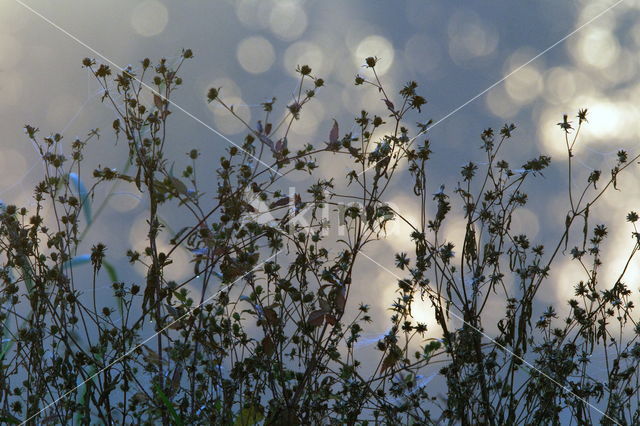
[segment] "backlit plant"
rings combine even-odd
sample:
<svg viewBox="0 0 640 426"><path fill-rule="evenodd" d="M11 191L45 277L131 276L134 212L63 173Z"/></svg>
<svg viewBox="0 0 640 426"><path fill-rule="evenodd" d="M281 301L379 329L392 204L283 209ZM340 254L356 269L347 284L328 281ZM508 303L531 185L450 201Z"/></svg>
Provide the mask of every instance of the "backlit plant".
<svg viewBox="0 0 640 426"><path fill-rule="evenodd" d="M202 424L550 424L572 419L579 423L638 423L637 368L640 352L632 291L624 284L625 268L615 282L601 282L602 248L608 228L590 222L590 210L638 158L620 151L608 177L594 170L585 182L575 182L572 163L580 129L587 124L587 110L580 110L573 121L566 114L559 125L566 141L569 176L565 228L554 243L536 244L527 235L511 233L512 218L528 200L526 187L550 165L550 157L542 155L514 168L500 151L515 138L515 125L483 130L477 144L487 158L483 164L466 163L450 186L428 181L431 146L426 136L432 121L410 123L427 103L410 81L396 94L387 92L376 71L377 58L365 58L368 77L356 75L355 84L379 93L386 112L383 117L362 110L351 133L340 132L340 121L335 119L324 144L296 143L300 150L291 150L290 131L324 83L307 65L298 67L299 83L282 119L276 99L262 103L263 117L254 123L245 122L224 99L224 88L210 88L207 98L247 126L243 144L228 147L217 163L215 184L202 182L203 154L192 148L182 160L165 157L172 95L183 82L178 72L193 53L185 49L177 66L143 59L138 73L131 68L117 71L86 58L82 64L94 74L116 115L111 131L127 144L128 165L122 170L100 165L89 177L82 167L84 147L99 136L98 128L73 143L70 157L61 153L62 134L41 137L36 127L25 126L28 139L36 145L45 166L45 178L35 187L33 209L3 204L0 219L2 334L0 386L0 415L5 423ZM126 259L146 272L138 284L119 280L122 256L98 241L86 241L87 230L97 222L108 195L96 209L96 189L107 185L112 193L117 181L135 185L149 207L144 251L127 250ZM383 302L389 307L388 330L372 344L378 361L363 363L361 343L373 320L370 307L353 298L354 289L367 284L356 273L358 265L372 264L364 249L384 238L389 221L405 221L411 228L412 247L395 255L396 298ZM585 273L570 284L576 287L567 317L560 318L553 307L541 309L536 296L548 283L553 264L566 255L579 263ZM420 218L415 224L385 202L388 187L406 164L421 207ZM443 235L443 226L454 211L465 217L464 242L458 248ZM192 274L177 280L166 279L178 248L191 252ZM338 156L347 159L351 169L342 176L322 178L322 163ZM429 327L414 318L416 301L427 300L437 322ZM174 232L163 213L178 208L190 223ZM304 173L314 183L287 193L287 177ZM106 281L112 286L113 304L95 298L95 288ZM494 324L488 308L490 300L497 300L506 311ZM341 234L333 233L325 212L337 212ZM637 242L637 213L627 215ZM595 375L590 357L604 355ZM171 248L162 250L159 240L168 235ZM636 241L627 266L640 247Z"/></svg>

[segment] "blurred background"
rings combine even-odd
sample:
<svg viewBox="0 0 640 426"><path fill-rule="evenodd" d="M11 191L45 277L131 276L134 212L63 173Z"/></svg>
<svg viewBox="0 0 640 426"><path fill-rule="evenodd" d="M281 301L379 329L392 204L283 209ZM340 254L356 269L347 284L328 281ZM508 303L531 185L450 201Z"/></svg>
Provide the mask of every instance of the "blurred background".
<svg viewBox="0 0 640 426"><path fill-rule="evenodd" d="M42 135L61 132L67 145L93 128L102 128L101 138L86 149L85 177L98 165L122 168L126 159L126 144L116 142L110 130L114 115L108 105L100 103L100 88L80 62L86 56L102 61L87 46L123 67L131 63L135 70L144 57L177 63L182 48L191 48L196 56L181 71L184 82L173 101L238 144L246 133L241 123L205 99L209 87L222 87L222 97L246 120L254 123L263 116L260 104L275 95L281 108L291 102L298 80L295 74L297 64L308 64L327 84L306 108L288 140L291 148L325 141L335 117L344 132L353 127L353 117L363 109L382 115L384 107L376 90L353 86L367 55L380 57L379 72L388 92L397 92L408 79L420 83L419 92L429 100L422 118L441 122L428 133L434 152L431 167L432 193L443 183L452 190L459 179L458 169L470 160L483 161L479 136L483 129L513 122L519 127L506 150L514 167L541 153L553 156L552 169L528 188L531 203L518 213L512 232L526 232L534 243L552 245L568 211L564 136L557 124L565 113L574 118L579 108L589 108L589 121L575 149L577 182L584 182L592 170L601 168L605 179L619 149L627 149L631 156L638 152L640 78L640 38L639 1L590 0L517 2L377 1L216 0L168 1L23 0L32 10L13 0L1 0L0 13L0 198L6 203L33 206L32 187L42 176L42 164L23 131L24 123L39 127ZM140 281L140 271L126 270L125 249L144 245L146 208L134 186L121 185L87 240L107 243L109 257L122 264L124 280ZM630 225L624 222L627 211L640 208L639 171L632 168L619 181L622 192L611 191L591 214L593 225L600 219L610 226L602 278L611 285L633 245ZM217 159L229 143L189 117L173 109L168 157L187 160L185 153L195 147L203 152L200 178L214 186ZM374 305L377 315L384 314L396 288L393 275L368 264L360 273L364 287L352 297ZM541 294L541 304L559 302L556 309L562 313L579 277L576 264L561 258ZM393 270L393 252L410 250L407 225L390 225L388 237L367 254ZM413 197L405 170L388 193L390 202L411 218L418 218L418 200ZM459 209L448 220L446 235L459 246L465 233ZM169 280L190 275L189 253L178 252ZM320 173L341 178L348 170L340 161L320 161ZM640 285L640 263L631 263L625 280L635 291ZM422 321L433 321L426 302L417 314ZM504 303L495 300L495 316L503 315ZM110 294L108 281L100 291Z"/></svg>

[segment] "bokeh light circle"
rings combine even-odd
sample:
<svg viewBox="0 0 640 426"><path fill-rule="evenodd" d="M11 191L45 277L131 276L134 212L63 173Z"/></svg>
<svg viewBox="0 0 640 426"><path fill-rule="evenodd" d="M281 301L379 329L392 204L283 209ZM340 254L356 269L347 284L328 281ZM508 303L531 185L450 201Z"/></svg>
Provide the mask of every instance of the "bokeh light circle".
<svg viewBox="0 0 640 426"><path fill-rule="evenodd" d="M541 93L544 86L542 76L540 72L534 67L529 65L520 69L508 77L505 82L505 89L509 96L516 102L520 104L528 104L537 98Z"/></svg>
<svg viewBox="0 0 640 426"><path fill-rule="evenodd" d="M168 23L169 15L167 8L160 2L156 0L145 0L134 8L131 15L131 24L134 30L139 34L145 37L151 37L159 34L164 31Z"/></svg>
<svg viewBox="0 0 640 426"><path fill-rule="evenodd" d="M545 81L544 96L547 101L557 104L562 104L570 101L576 92L576 79L574 73L563 67L554 67L546 72L545 77Z"/></svg>
<svg viewBox="0 0 640 426"><path fill-rule="evenodd" d="M297 39L303 34L307 27L307 16L303 8L298 3L290 1L281 1L276 4L271 11L269 18L269 29L278 37L287 41L292 41Z"/></svg>
<svg viewBox="0 0 640 426"><path fill-rule="evenodd" d="M257 37L249 37L241 41L237 49L237 59L244 70L250 73L255 74L263 73L270 69L275 60L275 52L271 43L265 38L255 36Z"/></svg>
<svg viewBox="0 0 640 426"><path fill-rule="evenodd" d="M619 44L617 39L609 30L602 28L586 28L577 40L575 48L570 50L578 61L583 64L597 68L604 68L614 63L618 57L620 50Z"/></svg>
<svg viewBox="0 0 640 426"><path fill-rule="evenodd" d="M239 133L247 129L245 125L224 108L213 108L214 121L217 129L223 133L229 135ZM251 111L242 98L236 97L227 97L223 100L229 107L233 106L233 110L235 114L248 124L251 120ZM214 105L213 101L210 105Z"/></svg>
<svg viewBox="0 0 640 426"><path fill-rule="evenodd" d="M328 65L322 49L317 44L306 41L300 41L289 46L284 53L283 64L286 71L292 76L297 77L298 75L295 71L298 65L309 65L312 69L314 75L326 78L328 73Z"/></svg>
<svg viewBox="0 0 640 426"><path fill-rule="evenodd" d="M520 109L518 104L513 101L513 100L502 87L495 88L487 93L485 100L486 105L492 114L503 119L511 119L518 113Z"/></svg>
<svg viewBox="0 0 640 426"><path fill-rule="evenodd" d="M470 60L475 58L487 56L491 54L496 50L498 42L498 34L496 30L486 25L482 19L476 14L466 10L457 12L453 15L449 22L448 28L449 42L449 55L456 64L463 65Z"/></svg>
<svg viewBox="0 0 640 426"><path fill-rule="evenodd" d="M380 75L385 74L390 68L393 63L395 51L391 43L384 37L377 35L370 35L361 40L354 52L354 61L358 66L362 65L367 57L377 57L379 61L376 66L376 72Z"/></svg>

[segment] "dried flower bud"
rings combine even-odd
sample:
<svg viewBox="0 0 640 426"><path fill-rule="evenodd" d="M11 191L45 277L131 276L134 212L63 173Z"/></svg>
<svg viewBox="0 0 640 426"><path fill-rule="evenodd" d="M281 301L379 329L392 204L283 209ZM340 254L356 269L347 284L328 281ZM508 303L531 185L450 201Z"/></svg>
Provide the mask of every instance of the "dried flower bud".
<svg viewBox="0 0 640 426"><path fill-rule="evenodd" d="M302 65L298 70L298 71L301 75L305 76L310 74L312 70L308 65Z"/></svg>
<svg viewBox="0 0 640 426"><path fill-rule="evenodd" d="M207 95L208 102L212 102L214 100L218 98L219 93L219 89L214 88L210 88Z"/></svg>

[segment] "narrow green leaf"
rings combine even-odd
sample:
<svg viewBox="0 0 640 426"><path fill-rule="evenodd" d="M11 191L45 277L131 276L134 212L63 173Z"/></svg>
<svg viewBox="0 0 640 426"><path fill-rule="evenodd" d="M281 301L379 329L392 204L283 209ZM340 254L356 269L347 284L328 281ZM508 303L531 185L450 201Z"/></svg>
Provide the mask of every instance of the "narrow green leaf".
<svg viewBox="0 0 640 426"><path fill-rule="evenodd" d="M21 424L22 422L18 419L15 417L8 414L3 414L5 415L0 416L0 422L14 424Z"/></svg>
<svg viewBox="0 0 640 426"><path fill-rule="evenodd" d="M92 224L92 216L91 205L88 192L85 186L79 178L77 174L73 173L69 173L68 177L71 184L72 189L76 190L80 199L81 207L83 211L88 225Z"/></svg>
<svg viewBox="0 0 640 426"><path fill-rule="evenodd" d="M160 388L157 384L154 386L154 390L160 399L166 407L175 425L181 426L185 424L184 423L175 410L173 404Z"/></svg>
<svg viewBox="0 0 640 426"><path fill-rule="evenodd" d="M234 426L249 426L254 425L264 419L264 415L261 409L255 405L251 405L242 409L239 413L234 423Z"/></svg>

